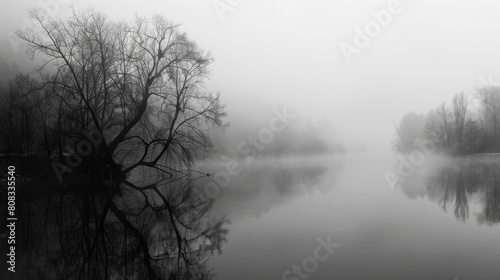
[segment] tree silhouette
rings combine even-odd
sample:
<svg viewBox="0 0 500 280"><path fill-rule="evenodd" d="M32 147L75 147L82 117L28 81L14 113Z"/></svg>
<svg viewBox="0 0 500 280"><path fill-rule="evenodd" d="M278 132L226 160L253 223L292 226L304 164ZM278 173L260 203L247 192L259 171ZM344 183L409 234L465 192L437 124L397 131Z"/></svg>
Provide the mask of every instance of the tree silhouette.
<svg viewBox="0 0 500 280"><path fill-rule="evenodd" d="M219 97L207 91L204 84L209 74L209 66L213 59L174 24L159 15L149 18L137 18L131 23L110 21L104 15L92 10L74 11L72 16L64 20L55 20L38 10L32 10L29 15L38 26L17 32L18 38L32 58L40 54L44 62L38 70L39 83L35 88L43 93L37 103L40 107L40 142L45 154L58 161L53 166L64 189L47 188L43 195L31 197L24 201L25 217L45 221L46 225L36 223L24 225L27 241L34 234L46 237L54 233L57 239L47 238L45 244L52 247L33 251L33 261L43 259L52 265L37 270L41 278L80 279L110 279L114 278L161 279L209 279L211 275L205 264L207 253L220 251L227 232L223 227L228 221L224 219L211 219L208 214L212 201L200 195L202 191L195 186L197 171L192 169L193 162L205 158L212 145L201 123L221 128L227 125L223 120L225 113ZM27 250L42 238L31 238Z"/></svg>

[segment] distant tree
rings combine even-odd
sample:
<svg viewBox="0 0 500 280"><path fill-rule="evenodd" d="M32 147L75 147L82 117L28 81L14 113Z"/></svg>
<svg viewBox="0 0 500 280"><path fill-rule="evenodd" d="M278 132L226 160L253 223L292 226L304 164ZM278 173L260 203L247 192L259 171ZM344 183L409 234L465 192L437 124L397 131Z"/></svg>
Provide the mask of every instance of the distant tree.
<svg viewBox="0 0 500 280"><path fill-rule="evenodd" d="M462 90L462 92L458 93L454 96L452 100L452 104L454 120L454 128L458 146L457 149L460 154L462 154L465 152L464 141L464 133L468 107L468 102L467 97Z"/></svg>
<svg viewBox="0 0 500 280"><path fill-rule="evenodd" d="M55 87L47 87L41 96L38 103L37 117L39 121L39 126L38 149L50 157L58 147L62 151L62 142L60 141L62 134L63 125L65 121L64 116L62 113L63 105L63 100L59 98L55 92Z"/></svg>
<svg viewBox="0 0 500 280"><path fill-rule="evenodd" d="M476 153L483 148L484 142L484 133L481 127L476 120L468 119L467 120L464 127L463 138L463 142L464 152L468 154Z"/></svg>
<svg viewBox="0 0 500 280"><path fill-rule="evenodd" d="M393 149L399 152L410 152L417 148L414 141L418 138L424 138L425 136L424 130L425 126L426 119L424 115L415 113L416 112L410 112L405 115L401 120L399 126L395 126L395 139L393 143Z"/></svg>
<svg viewBox="0 0 500 280"><path fill-rule="evenodd" d="M429 112L426 117L425 126L425 137L431 140L445 152L456 154L468 154L480 152L500 152L500 87L494 86L487 86L477 89L477 97L479 101L479 115L472 115L469 106L469 97L463 92L456 93L451 102L451 108L444 102L439 105L436 109ZM394 143L394 148L399 151L403 151L408 150L408 145L411 149L411 142L415 135L420 135L421 131L418 126L414 127L411 124L415 118L415 113L409 113L403 118L399 127L396 127L396 140Z"/></svg>
<svg viewBox="0 0 500 280"><path fill-rule="evenodd" d="M38 120L38 108L41 97L35 89L36 81L28 75L23 74L19 74L5 86L0 91L0 120L0 135L1 139L2 153L12 155L30 155L34 150L36 139Z"/></svg>
<svg viewBox="0 0 500 280"><path fill-rule="evenodd" d="M444 102L434 111L431 111L428 116L425 128L426 135L436 143L440 143L444 149L449 151L452 147L454 132L454 124L453 115Z"/></svg>
<svg viewBox="0 0 500 280"><path fill-rule="evenodd" d="M488 150L493 151L500 151L500 146L499 142L500 134L500 87L496 86L486 86L478 89L477 94L479 100L481 104L481 111L485 126L484 129L487 137L486 139Z"/></svg>

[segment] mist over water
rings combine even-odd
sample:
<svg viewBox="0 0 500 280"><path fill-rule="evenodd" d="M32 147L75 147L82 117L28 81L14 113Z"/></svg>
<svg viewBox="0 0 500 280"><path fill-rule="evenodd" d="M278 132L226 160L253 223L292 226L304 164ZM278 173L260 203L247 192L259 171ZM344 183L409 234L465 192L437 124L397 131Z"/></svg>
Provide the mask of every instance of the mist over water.
<svg viewBox="0 0 500 280"><path fill-rule="evenodd" d="M25 0L5 3L0 16L0 171L0 217L10 225L0 230L1 279L145 279L234 280L377 279L496 280L500 274L500 74L500 37L495 35L500 24L499 1L317 0L194 1Z"/></svg>
<svg viewBox="0 0 500 280"><path fill-rule="evenodd" d="M500 246L496 241L500 230L498 217L500 213L498 191L498 159L469 158L465 159L437 156L427 159L398 189L391 189L382 174L387 171L396 171L400 162L395 154L348 154L339 159L324 160L324 170L312 180L303 164L288 161L286 167L268 162L251 162L255 167L248 170L245 176L237 176L231 184L221 195L214 208L231 217L232 224L225 253L211 261L221 279L232 279L238 275L244 279L279 279L292 264L300 264L315 248L314 240L319 236L329 236L341 246L313 272L320 279L338 278L347 279L368 279L373 277L391 279L488 279L499 272L496 261L500 256ZM278 183L287 182L287 193L280 193ZM310 182L297 189L295 181ZM304 170L298 173L296 167ZM305 162L309 159L296 159Z"/></svg>

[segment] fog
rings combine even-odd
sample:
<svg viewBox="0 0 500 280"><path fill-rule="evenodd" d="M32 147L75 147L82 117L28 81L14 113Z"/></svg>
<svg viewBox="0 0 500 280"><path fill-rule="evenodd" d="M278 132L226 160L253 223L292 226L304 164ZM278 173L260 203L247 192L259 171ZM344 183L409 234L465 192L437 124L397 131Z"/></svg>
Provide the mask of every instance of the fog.
<svg viewBox="0 0 500 280"><path fill-rule="evenodd" d="M238 5L218 13L213 4L221 1L161 1L128 2L124 6L122 1L81 1L58 6L57 15L63 16L70 13L68 6L72 4L77 8L92 6L113 18L124 19L132 16L159 13L177 23L204 49L210 51L215 59L208 88L212 91L221 92L233 126L227 132L240 128L242 122L259 118L285 106L296 112L331 122L346 145L361 145L373 150L387 150L393 134L393 122L397 123L404 113L412 110L424 113L462 89L470 95L482 81L500 79L500 71L494 67L500 62L500 38L494 35L500 23L497 13L500 3L496 1L400 1L401 12L393 16L388 25L372 38L370 44L352 56L349 63L339 46L343 42L353 45L356 27L363 29L373 18L371 12L387 9L387 1L233 1ZM28 8L37 5L37 1L5 2L1 19L0 36L2 76L10 71L4 69L14 62L22 70L29 69L30 64L22 50L15 51L6 35L23 26L22 18Z"/></svg>
<svg viewBox="0 0 500 280"><path fill-rule="evenodd" d="M4 265L13 280L37 277L68 279L285 279L452 279L492 279L499 274L500 242L500 72L499 1L365 0L361 1L235 0L163 0L159 1L75 0L27 0L3 3L0 20L0 165L7 176L0 177L0 211L15 223L0 232L0 239L18 239L17 246L1 246Z"/></svg>

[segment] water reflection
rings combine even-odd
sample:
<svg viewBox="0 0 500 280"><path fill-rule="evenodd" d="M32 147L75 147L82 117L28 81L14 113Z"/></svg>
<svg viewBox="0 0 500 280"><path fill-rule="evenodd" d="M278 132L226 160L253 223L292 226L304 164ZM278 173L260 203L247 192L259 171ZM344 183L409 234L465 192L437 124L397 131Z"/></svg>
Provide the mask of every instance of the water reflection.
<svg viewBox="0 0 500 280"><path fill-rule="evenodd" d="M479 224L492 225L500 223L500 161L489 159L485 157L470 157L465 159L439 159L425 165L400 186L402 190L408 198L426 197L439 205L444 212L452 211L458 221L465 222L471 219L471 209L477 209L477 213L472 214Z"/></svg>
<svg viewBox="0 0 500 280"><path fill-rule="evenodd" d="M258 217L268 212L273 208L288 202L302 195L310 194L318 191L324 193L329 192L335 185L343 166L343 159L339 157L298 157L296 158L251 160L238 162L242 171L236 176L231 177L227 186L222 186L216 200L214 207L214 213L227 215L232 220L250 216ZM209 170L223 170L225 162L211 162L202 168ZM330 175L327 182L322 181L326 173ZM212 178L207 178L201 184L212 182Z"/></svg>
<svg viewBox="0 0 500 280"><path fill-rule="evenodd" d="M309 274L309 279L449 279L464 279L489 280L499 273L498 264L500 248L497 241L500 227L477 226L475 214L483 212L483 201L479 197L485 192L482 184L495 180L491 177L487 181L476 175L477 183L473 183L473 177L462 182L466 201L458 189L458 200L461 206L457 208L457 215L470 215L468 223L464 224L455 220L456 182L460 169L465 179L471 171L466 165L447 159L427 158L427 164L416 167L414 175L401 187L405 194L400 191L391 192L384 177L384 172L391 169L393 157L384 154L346 155L344 164L332 160L331 168L317 176L313 176L321 186L301 187L292 183L284 184L291 191L278 193L275 185L270 183L264 187L252 181L271 182L274 174L281 179L275 182L293 182L294 170L300 170L299 163L289 163L297 168L289 173L270 168L271 164L256 164L255 170L267 170L268 177L260 179L257 172L246 171L247 193L254 195L247 201L243 198L225 208L230 215L242 208L253 212L242 218L242 214L232 216L231 233L224 253L211 259L219 280L285 279L282 274L294 265L300 266L305 258L312 257L316 239L330 235L334 241L342 244L327 260L318 263L318 269ZM237 193L244 193L244 186L237 185L236 180L221 193L221 198L236 198ZM441 208L446 191L443 185L433 186L426 184L433 180L439 181L441 176L445 176L449 183L445 201L448 214L444 214ZM494 166L486 164L485 169L494 172ZM481 164L476 162L475 172L479 173ZM288 279L300 279L299 275L289 275ZM259 205L265 210L267 205L270 212L259 211ZM256 219L257 213L265 213ZM419 200L412 202L408 197ZM220 207L216 201L214 208ZM470 185L477 185L476 190Z"/></svg>
<svg viewBox="0 0 500 280"><path fill-rule="evenodd" d="M168 200L167 205L152 193L139 193L123 186L121 195L111 197L106 192L90 191L88 187L79 192L75 190L67 190L55 193L51 192L39 193L19 202L19 219L18 236L21 259L18 264L18 274L24 279L212 279L213 275L207 264L208 258L215 253L220 253L228 231L226 227L228 220L224 218L217 219L208 215L213 202L202 199L192 186L192 180L179 180L159 190Z"/></svg>
<svg viewBox="0 0 500 280"><path fill-rule="evenodd" d="M256 160L241 162L242 172L231 179L230 185L225 188L215 200L208 199L199 187L205 179L211 181L211 177L179 179L149 190L145 187L139 191L122 183L119 193L112 195L103 188L92 188L92 181L87 181L85 177L73 176L70 186L64 189L51 187L54 182L49 179L38 182L25 183L27 189L37 190L18 201L18 227L19 253L22 257L17 264L21 278L30 279L213 279L212 266L208 263L212 255L220 253L226 240L229 221L249 215L260 215L301 195L320 191L325 193L331 190L342 167L342 160L319 158L276 159ZM331 173L329 183L322 183L322 177L327 173ZM135 182L145 178L128 178L127 182ZM209 170L217 170L213 163ZM32 188L29 184L36 184L37 188ZM222 214L228 214L226 219Z"/></svg>

